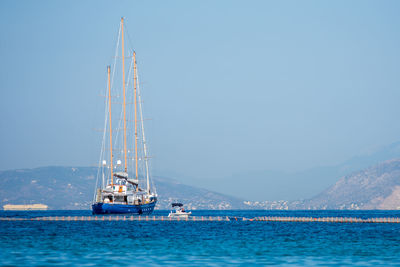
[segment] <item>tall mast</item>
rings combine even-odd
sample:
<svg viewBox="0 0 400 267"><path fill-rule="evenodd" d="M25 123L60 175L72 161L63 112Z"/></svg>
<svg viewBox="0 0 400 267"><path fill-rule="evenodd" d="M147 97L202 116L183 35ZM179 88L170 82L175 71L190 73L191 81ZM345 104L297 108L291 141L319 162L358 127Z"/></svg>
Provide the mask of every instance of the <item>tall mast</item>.
<svg viewBox="0 0 400 267"><path fill-rule="evenodd" d="M108 79L108 92L109 118L109 128L110 146L110 159L111 177L111 185L113 185L113 157L112 138L112 129L111 110L111 92L110 73L110 66L107 67Z"/></svg>
<svg viewBox="0 0 400 267"><path fill-rule="evenodd" d="M135 167L136 179L138 179L138 141L137 122L137 75L136 58L136 54L134 50L133 54L134 68L134 112L135 132Z"/></svg>
<svg viewBox="0 0 400 267"><path fill-rule="evenodd" d="M127 172L127 149L126 130L126 102L125 83L125 76L124 49L124 27L123 21L124 23L124 19L122 16L121 21L121 28L122 54L122 73L123 93L123 105L124 125L124 158L125 172Z"/></svg>

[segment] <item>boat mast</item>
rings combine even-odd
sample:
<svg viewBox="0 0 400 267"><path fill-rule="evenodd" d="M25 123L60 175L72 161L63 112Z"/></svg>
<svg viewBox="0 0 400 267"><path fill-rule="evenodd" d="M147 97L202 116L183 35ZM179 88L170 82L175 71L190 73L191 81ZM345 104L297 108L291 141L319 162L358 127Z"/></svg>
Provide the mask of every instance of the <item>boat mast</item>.
<svg viewBox="0 0 400 267"><path fill-rule="evenodd" d="M113 157L112 138L112 130L111 111L111 91L110 72L110 66L107 67L108 79L108 92L109 118L109 127L110 145L110 159L111 177L111 185L113 185Z"/></svg>
<svg viewBox="0 0 400 267"><path fill-rule="evenodd" d="M133 54L134 68L134 112L135 132L135 167L136 179L138 179L138 141L137 122L137 75L136 58L136 54L134 50Z"/></svg>
<svg viewBox="0 0 400 267"><path fill-rule="evenodd" d="M123 94L123 105L124 125L124 158L125 172L127 172L127 150L126 131L126 102L125 83L125 77L124 48L124 29L123 25L124 19L122 16L121 21L121 39L122 45L121 43L122 49L122 74Z"/></svg>

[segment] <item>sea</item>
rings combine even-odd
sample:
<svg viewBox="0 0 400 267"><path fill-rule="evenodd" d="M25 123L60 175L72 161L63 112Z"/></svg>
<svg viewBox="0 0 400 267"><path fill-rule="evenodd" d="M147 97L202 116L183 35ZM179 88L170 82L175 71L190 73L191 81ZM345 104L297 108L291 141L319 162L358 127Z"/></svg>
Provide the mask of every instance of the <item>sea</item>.
<svg viewBox="0 0 400 267"><path fill-rule="evenodd" d="M235 220L235 221L61 221L0 221L0 266L93 266L97 265L110 266L156 266L160 265L175 266L344 266L400 266L400 224L390 223L338 223L316 222L272 222ZM233 210L229 211L203 211L193 211L193 216L226 216L252 218L259 216L337 217L371 218L376 217L400 217L400 211L266 211L262 210L252 211ZM0 211L0 217L72 216L91 216L91 211ZM169 211L154 211L155 216L166 216Z"/></svg>

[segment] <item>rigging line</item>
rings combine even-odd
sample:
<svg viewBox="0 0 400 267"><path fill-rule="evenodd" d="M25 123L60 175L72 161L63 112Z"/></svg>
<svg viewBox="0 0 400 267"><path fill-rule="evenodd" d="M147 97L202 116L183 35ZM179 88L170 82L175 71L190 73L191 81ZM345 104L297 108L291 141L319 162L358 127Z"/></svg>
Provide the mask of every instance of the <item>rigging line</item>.
<svg viewBox="0 0 400 267"><path fill-rule="evenodd" d="M126 152L127 148L126 129L126 107L125 105L126 101L126 97L125 78L125 53L124 48L125 50L124 39L124 27L123 29L124 23L124 19L122 16L121 21L122 32L121 39L122 43L121 47L122 51L121 53L122 59L122 75L123 95L123 99L124 107L123 105L124 121L124 167L124 171L127 172L127 157Z"/></svg>
<svg viewBox="0 0 400 267"><path fill-rule="evenodd" d="M113 88L114 82L114 76L116 68L116 63L118 55L119 47L120 38L121 34L121 23L120 21L120 25L118 33L117 41L115 49L115 53L114 53L115 55L114 60L112 73L111 80L111 88Z"/></svg>
<svg viewBox="0 0 400 267"><path fill-rule="evenodd" d="M109 108L107 98L105 98L106 103L105 106L105 116L104 127L105 131L103 132L102 151L102 159L105 160L107 165L106 143L107 131L107 126L109 114L108 110ZM101 166L102 170L102 176L103 184L102 185L104 189L104 177L105 167L107 166ZM107 183L108 185L109 176L108 178L108 173L106 173ZM111 163L111 159L108 163L109 164ZM101 163L102 162L98 163L101 164Z"/></svg>
<svg viewBox="0 0 400 267"><path fill-rule="evenodd" d="M135 148L135 169L136 179L138 179L138 160L137 162L138 156L138 140L137 121L137 80L136 76L137 76L136 56L136 52L134 51L133 50L134 69L134 112L135 130L134 134Z"/></svg>
<svg viewBox="0 0 400 267"><path fill-rule="evenodd" d="M100 178L100 170L102 174L103 173L102 166L102 161L104 156L105 148L106 131L104 131L102 139L102 143L101 148L100 155L97 172L96 179L96 185L94 194L93 199L93 204L95 201L97 192L98 182ZM105 114L104 127L106 130L107 124L107 120L108 114L107 109L108 111L108 102L106 98L105 99ZM102 188L104 186L103 182L102 184Z"/></svg>
<svg viewBox="0 0 400 267"><path fill-rule="evenodd" d="M149 173L148 161L147 154L147 146L145 136L143 118L143 113L141 101L141 93L139 84L139 76L140 75L136 74L137 83L137 87L139 102L139 112L141 123L141 128L143 143L143 150L145 158L146 175L146 179L147 185L146 183L147 189L147 191L150 195L150 189L149 178L150 180Z"/></svg>
<svg viewBox="0 0 400 267"><path fill-rule="evenodd" d="M146 159L144 155L144 151L143 150L141 151L140 152L139 158L142 160L139 161L140 163L139 167L140 171L141 172L139 173L146 174ZM145 183L147 183L146 180L147 177L144 175L142 175L142 181L143 179ZM142 135L141 131L139 131L139 135L141 136Z"/></svg>
<svg viewBox="0 0 400 267"><path fill-rule="evenodd" d="M128 76L128 80L126 86L128 89L129 87L129 85L131 73L133 62L133 58L131 58L131 61L129 67ZM132 103L125 103L128 104L134 104Z"/></svg>
<svg viewBox="0 0 400 267"><path fill-rule="evenodd" d="M109 106L108 104L110 117L109 124L109 128L110 146L110 163L111 173L110 171L111 177L111 185L113 185L113 161L112 142L112 129L111 110L111 90L110 71L110 67L109 65L107 69L108 77L108 87L109 99L108 97Z"/></svg>
<svg viewBox="0 0 400 267"><path fill-rule="evenodd" d="M127 84L128 92L130 91L129 88L130 81L132 76L134 76L134 72L132 71L134 68L134 57L131 57L130 66L129 64L128 78L127 76L128 81ZM129 119L128 117L127 122L129 122L132 120L128 120L131 118L131 108L128 112ZM129 94L129 97L131 98L132 96L132 94ZM132 164L131 167L133 168ZM131 99L128 99L130 100L131 100ZM132 145L133 147L133 144Z"/></svg>
<svg viewBox="0 0 400 267"><path fill-rule="evenodd" d="M121 126L123 119L123 109L121 109L120 115L118 123L118 128L116 129L120 129L122 128ZM119 141L119 133L122 131L117 131L114 143L114 145L116 148Z"/></svg>
<svg viewBox="0 0 400 267"><path fill-rule="evenodd" d="M114 88L114 80L116 69L117 60L120 43L121 33L121 21L120 23L117 38L117 40L115 48L113 67L112 71L111 82L111 88ZM110 173L114 170L110 170L112 171L110 172L107 172L107 182L113 178L108 176L112 174ZM110 113L110 120L112 119ZM108 113L107 111L106 109L106 113ZM110 161L109 165L111 163ZM108 109L108 104L107 107ZM118 132L117 135L118 137ZM111 153L110 156L111 158ZM111 159L110 160L111 162Z"/></svg>
<svg viewBox="0 0 400 267"><path fill-rule="evenodd" d="M118 124L118 128L116 129L121 129L121 125L123 120L123 109L121 109L120 118ZM128 81L126 87L129 87L129 75L131 75L131 71L133 63L133 59L132 58L130 65L128 75ZM121 131L117 131L116 137L115 138L114 145L116 148L119 141L119 132ZM125 156L123 152L122 154L120 154L120 156L122 155Z"/></svg>
<svg viewBox="0 0 400 267"><path fill-rule="evenodd" d="M126 32L125 30L127 36L128 42L128 46L131 50L135 50L132 48L134 47L133 44L132 39L129 34L129 30L127 25L125 22L124 27L126 28Z"/></svg>
<svg viewBox="0 0 400 267"><path fill-rule="evenodd" d="M115 55L114 59L112 72L111 79L111 88L114 88L114 78L116 70L116 63L118 55L119 47L121 32L121 21L120 23L117 38L115 49ZM106 117L107 115L106 121L108 117L108 111L107 113L108 108L108 104L107 102L106 113ZM104 129L106 129L105 127ZM110 118L111 120L111 117Z"/></svg>
<svg viewBox="0 0 400 267"><path fill-rule="evenodd" d="M118 39L118 44L116 48L115 56L114 61L114 68L113 77L115 72L116 66L115 68L117 59L119 48L119 44L121 37L121 30L122 22L120 22L120 25ZM121 124L123 115L123 109L121 109L121 111L118 123L118 128L121 128ZM119 133L118 131L115 137L114 145L116 148L119 141Z"/></svg>

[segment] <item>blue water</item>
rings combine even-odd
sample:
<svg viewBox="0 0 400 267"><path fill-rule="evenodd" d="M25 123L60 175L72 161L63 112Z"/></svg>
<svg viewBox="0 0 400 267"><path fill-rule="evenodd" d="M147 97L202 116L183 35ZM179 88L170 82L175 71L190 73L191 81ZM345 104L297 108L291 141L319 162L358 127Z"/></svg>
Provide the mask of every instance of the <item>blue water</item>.
<svg viewBox="0 0 400 267"><path fill-rule="evenodd" d="M55 221L0 221L0 265L79 265L83 266L102 265L180 265L191 266L208 265L212 266L235 265L287 265L296 266L300 265L313 266L346 265L375 266L400 265L400 224L360 224L320 223L236 221L230 222L223 222L148 221L95 221L87 222L73 221L69 222ZM219 211L194 211L192 215L205 216L241 216L249 218L257 216L291 216L330 217L334 216L367 218L374 217L400 217L400 211ZM14 212L0 211L0 217L73 216L90 216L90 211L53 211L31 212ZM168 211L155 211L154 215L167 215Z"/></svg>

